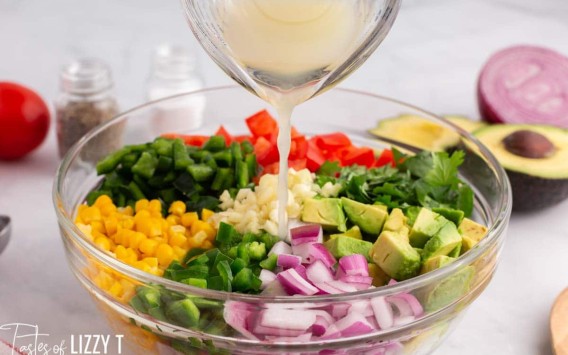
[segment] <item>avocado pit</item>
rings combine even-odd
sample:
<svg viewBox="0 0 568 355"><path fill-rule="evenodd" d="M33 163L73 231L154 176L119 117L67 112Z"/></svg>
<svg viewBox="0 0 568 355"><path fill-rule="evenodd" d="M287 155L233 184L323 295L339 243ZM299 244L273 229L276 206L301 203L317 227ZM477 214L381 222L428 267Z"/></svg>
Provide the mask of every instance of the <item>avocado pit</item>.
<svg viewBox="0 0 568 355"><path fill-rule="evenodd" d="M552 142L543 135L537 132L529 130L518 130L508 135L503 139L503 143L507 151L518 156L533 159L542 159L547 158L554 154L556 150L556 148Z"/></svg>

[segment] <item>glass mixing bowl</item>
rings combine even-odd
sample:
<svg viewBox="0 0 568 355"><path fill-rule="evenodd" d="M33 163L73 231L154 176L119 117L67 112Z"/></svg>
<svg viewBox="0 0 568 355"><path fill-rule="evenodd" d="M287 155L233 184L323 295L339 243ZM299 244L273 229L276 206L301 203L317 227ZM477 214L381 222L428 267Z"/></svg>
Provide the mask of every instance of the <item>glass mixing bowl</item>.
<svg viewBox="0 0 568 355"><path fill-rule="evenodd" d="M99 183L95 168L98 159L125 144L135 144L150 141L158 135L170 132L212 134L221 123L233 134L246 133L244 118L266 107L264 102L239 87L226 87L200 91L168 98L135 108L96 128L74 146L65 157L56 176L53 198L63 242L72 271L89 292L116 332L125 335L125 341L135 354L168 354L178 352L188 354L228 353L235 354L428 354L438 347L456 325L466 309L484 290L494 274L505 237L511 209L510 186L503 170L492 155L466 132L427 112L403 103L371 94L347 90L335 89L298 107L293 124L302 132L310 134L340 131L347 133L355 143L379 148L391 145L368 134L366 130L375 126L379 120L403 114L420 115L433 123L456 132L457 143L466 153L465 161L460 170L461 178L471 184L475 192L475 219L489 227L487 237L453 263L421 276L391 285L353 293L321 296L281 297L236 294L197 288L148 274L121 262L96 247L73 223L75 212L89 191ZM388 328L360 335L323 340L304 337L281 340L259 340L242 333L224 323L224 317L238 318L257 313L261 310L278 308L294 314L310 309L341 310L352 305L381 297L403 297L410 293L420 302L425 312L421 316ZM140 286L160 291L161 297L190 297L198 307L200 315L199 326L186 328L137 312L128 304ZM200 110L187 109L187 103L200 104Z"/></svg>

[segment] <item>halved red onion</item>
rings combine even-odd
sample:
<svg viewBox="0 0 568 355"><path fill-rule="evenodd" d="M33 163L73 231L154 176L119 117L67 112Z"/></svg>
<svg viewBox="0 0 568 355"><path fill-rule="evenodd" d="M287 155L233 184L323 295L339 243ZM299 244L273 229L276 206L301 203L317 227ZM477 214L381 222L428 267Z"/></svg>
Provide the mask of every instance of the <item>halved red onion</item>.
<svg viewBox="0 0 568 355"><path fill-rule="evenodd" d="M334 324L344 337L365 334L375 330L371 324L366 320L364 316L354 313L349 313L348 315L341 319Z"/></svg>
<svg viewBox="0 0 568 355"><path fill-rule="evenodd" d="M306 267L306 272L308 280L312 282L314 285L319 283L323 283L334 280L332 272L329 267L326 266L322 260L316 260L315 262Z"/></svg>
<svg viewBox="0 0 568 355"><path fill-rule="evenodd" d="M309 224L301 226L290 229L291 245L294 246L306 243L321 243L323 240L323 235L321 225L317 224Z"/></svg>
<svg viewBox="0 0 568 355"><path fill-rule="evenodd" d="M278 274L277 277L280 282L286 291L290 295L298 294L305 295L312 295L317 293L318 289L312 285L307 281L294 269L288 269Z"/></svg>
<svg viewBox="0 0 568 355"><path fill-rule="evenodd" d="M264 327L281 329L305 331L315 323L316 319L316 315L313 310L305 309L300 310L296 309L274 308L268 308L260 311L259 324ZM271 334L275 336L279 334Z"/></svg>
<svg viewBox="0 0 568 355"><path fill-rule="evenodd" d="M354 276L369 276L368 265L367 260L364 255L358 254L353 254L340 258L339 262L339 266L342 270L345 275Z"/></svg>
<svg viewBox="0 0 568 355"><path fill-rule="evenodd" d="M374 313L377 322L381 329L387 329L391 328L394 324L394 314L391 305L387 302L385 298L381 296L370 299L370 303Z"/></svg>
<svg viewBox="0 0 568 355"><path fill-rule="evenodd" d="M247 329L247 322L250 317L253 313L251 306L243 302L235 301L228 301L225 303L223 315L225 322L239 332L244 336L249 339L255 340L259 340L259 338Z"/></svg>
<svg viewBox="0 0 568 355"><path fill-rule="evenodd" d="M264 269L262 269L260 273L259 278L262 282L261 287L262 290L266 289L268 285L276 279L276 274L268 270Z"/></svg>
<svg viewBox="0 0 568 355"><path fill-rule="evenodd" d="M284 269L293 268L297 266L301 265L302 259L301 257L295 255L287 254L286 254L282 253L284 254L279 254L277 260L277 265L283 268Z"/></svg>
<svg viewBox="0 0 568 355"><path fill-rule="evenodd" d="M277 254L275 255L286 254L292 254L292 249L289 244L283 241L277 241L279 242L275 243L269 252L268 255Z"/></svg>

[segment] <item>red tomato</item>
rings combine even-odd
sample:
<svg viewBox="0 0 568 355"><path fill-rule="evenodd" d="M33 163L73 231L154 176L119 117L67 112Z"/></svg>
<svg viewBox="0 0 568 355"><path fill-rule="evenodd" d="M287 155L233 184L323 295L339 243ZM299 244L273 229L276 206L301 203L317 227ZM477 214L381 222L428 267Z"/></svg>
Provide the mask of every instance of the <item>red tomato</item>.
<svg viewBox="0 0 568 355"><path fill-rule="evenodd" d="M4 82L0 82L0 159L11 160L17 159L26 155L35 149L42 143L46 136L49 128L50 116L48 107L39 95L33 91L23 86L14 83Z"/></svg>
<svg viewBox="0 0 568 355"><path fill-rule="evenodd" d="M256 137L261 137L268 138L277 133L278 126L276 120L272 117L268 111L263 110L247 118L246 123L252 135Z"/></svg>
<svg viewBox="0 0 568 355"><path fill-rule="evenodd" d="M388 149L384 149L378 159L376 161L374 165L376 167L381 167L385 165L390 164L393 168L395 165L394 158L392 150Z"/></svg>
<svg viewBox="0 0 568 355"><path fill-rule="evenodd" d="M206 141L210 139L210 136L198 135L187 135L172 133L168 133L166 134L162 134L162 137L170 139L182 139L186 145L194 146L198 147L202 147Z"/></svg>
<svg viewBox="0 0 568 355"><path fill-rule="evenodd" d="M224 127L224 126L221 125L215 134L215 135L220 136L222 136L225 140L225 144L228 146L232 143L233 139L233 138Z"/></svg>
<svg viewBox="0 0 568 355"><path fill-rule="evenodd" d="M265 166L275 162L279 162L279 156L277 146L266 139L260 136L256 141L254 146L254 150L257 158L257 160L260 165Z"/></svg>
<svg viewBox="0 0 568 355"><path fill-rule="evenodd" d="M291 143L289 158L289 160L293 160L302 159L306 157L306 154L308 150L308 143L305 137L300 135L299 135L294 138L292 138Z"/></svg>
<svg viewBox="0 0 568 355"><path fill-rule="evenodd" d="M358 165L365 166L368 168L372 167L375 162L375 158L373 150L371 148L365 147L358 148L354 147L350 147L342 157L342 165L345 166Z"/></svg>
<svg viewBox="0 0 568 355"><path fill-rule="evenodd" d="M319 135L315 136L317 144L321 149L330 150L334 150L340 148L351 146L352 144L348 136L344 134L339 132L334 133Z"/></svg>

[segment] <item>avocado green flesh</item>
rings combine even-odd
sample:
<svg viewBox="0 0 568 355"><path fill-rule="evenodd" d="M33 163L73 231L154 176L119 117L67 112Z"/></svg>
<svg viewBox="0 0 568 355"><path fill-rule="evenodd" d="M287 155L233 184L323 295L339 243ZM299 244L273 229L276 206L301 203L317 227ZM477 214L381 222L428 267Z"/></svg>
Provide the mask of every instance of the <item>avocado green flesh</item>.
<svg viewBox="0 0 568 355"><path fill-rule="evenodd" d="M377 205L368 205L343 197L342 196L341 200L345 213L350 222L356 225L364 232L373 235L378 236L388 215L385 209Z"/></svg>
<svg viewBox="0 0 568 355"><path fill-rule="evenodd" d="M525 174L546 179L568 179L568 130L549 126L535 125L508 124L506 125L493 125L475 131L474 134L496 157L506 170ZM530 130L544 135L556 148L555 153L546 158L540 159L532 159L513 154L506 150L502 139L519 130Z"/></svg>
<svg viewBox="0 0 568 355"><path fill-rule="evenodd" d="M444 266L456 260L456 258L448 256L440 255L429 259L423 263L421 269L420 274L422 274L435 270Z"/></svg>
<svg viewBox="0 0 568 355"><path fill-rule="evenodd" d="M369 253L373 244L367 241L355 239L355 238L344 236L339 236L325 242L324 245L334 257L338 259L344 256L355 254L360 254L366 256L367 260L371 261Z"/></svg>
<svg viewBox="0 0 568 355"><path fill-rule="evenodd" d="M463 211L449 208L433 208L432 211L441 215L452 222L456 225L460 225L465 215Z"/></svg>
<svg viewBox="0 0 568 355"><path fill-rule="evenodd" d="M346 237L350 237L356 239L361 240L363 239L360 228L356 225L344 232L339 234L331 234L330 237L332 239L342 236Z"/></svg>
<svg viewBox="0 0 568 355"><path fill-rule="evenodd" d="M468 292L470 288L471 282L475 273L475 270L473 266L467 266L456 273L443 280L427 293L424 306L426 312L433 312L446 306L457 300Z"/></svg>
<svg viewBox="0 0 568 355"><path fill-rule="evenodd" d="M380 138L382 137L427 150L436 151L442 151L448 148L456 146L459 142L459 134L449 128L423 117L415 115L406 114L396 117L380 120L376 128L369 130L370 133Z"/></svg>
<svg viewBox="0 0 568 355"><path fill-rule="evenodd" d="M384 231L379 237L371 250L370 254L374 262L389 276L397 280L403 280L411 278L417 275L421 265L421 256L408 242L393 232Z"/></svg>
<svg viewBox="0 0 568 355"><path fill-rule="evenodd" d="M323 198L321 199L307 199L304 203L304 207L302 213L302 219L304 222L315 223L322 225L322 228L328 230L338 230L342 232L346 231L346 224L345 215L342 208L341 200L336 198Z"/></svg>
<svg viewBox="0 0 568 355"><path fill-rule="evenodd" d="M461 252L464 253L468 251L476 245L480 241L484 238L487 233L487 227L479 224L468 218L464 218L460 225L458 227L458 231L462 237L462 241L461 245L462 249Z"/></svg>
<svg viewBox="0 0 568 355"><path fill-rule="evenodd" d="M422 248L428 241L432 237L446 224L450 222L446 218L426 208L422 208L419 213L414 223L409 235L410 244L415 247Z"/></svg>
<svg viewBox="0 0 568 355"><path fill-rule="evenodd" d="M451 253L457 246L461 244L462 238L458 231L456 226L451 222L447 222L433 237L428 240L423 249L422 256L423 260L427 260L432 257L440 255L447 255Z"/></svg>
<svg viewBox="0 0 568 355"><path fill-rule="evenodd" d="M473 120L469 118L464 116L454 115L445 115L443 117L452 123L466 131L470 133L475 131L488 125L487 123L480 121Z"/></svg>

